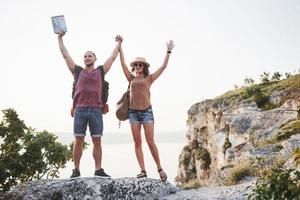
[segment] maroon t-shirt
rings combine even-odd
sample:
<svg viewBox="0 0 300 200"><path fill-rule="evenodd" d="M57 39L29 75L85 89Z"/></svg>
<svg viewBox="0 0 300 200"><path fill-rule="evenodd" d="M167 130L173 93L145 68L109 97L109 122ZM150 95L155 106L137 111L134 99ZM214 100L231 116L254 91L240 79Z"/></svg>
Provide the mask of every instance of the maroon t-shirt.
<svg viewBox="0 0 300 200"><path fill-rule="evenodd" d="M73 105L74 108L81 107L101 107L103 106L102 101L102 78L100 73L101 73L99 69L94 69L90 72L89 73L86 69L82 69L79 75L77 85L76 83L75 90L75 94L74 98ZM79 66L75 66L75 71L82 67Z"/></svg>

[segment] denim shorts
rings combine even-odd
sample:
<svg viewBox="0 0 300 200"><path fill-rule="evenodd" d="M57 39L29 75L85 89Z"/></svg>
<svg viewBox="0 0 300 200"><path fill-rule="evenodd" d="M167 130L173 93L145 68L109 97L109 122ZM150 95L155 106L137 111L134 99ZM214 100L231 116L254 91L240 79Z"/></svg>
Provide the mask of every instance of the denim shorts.
<svg viewBox="0 0 300 200"><path fill-rule="evenodd" d="M130 124L134 124L138 123L142 124L149 123L154 123L154 119L153 112L151 107L148 108L144 110L135 110L129 109L129 120Z"/></svg>
<svg viewBox="0 0 300 200"><path fill-rule="evenodd" d="M92 137L101 137L103 133L103 126L102 109L99 107L79 107L75 109L74 122L74 135L77 136L85 136L86 134L87 126L89 126L89 130Z"/></svg>

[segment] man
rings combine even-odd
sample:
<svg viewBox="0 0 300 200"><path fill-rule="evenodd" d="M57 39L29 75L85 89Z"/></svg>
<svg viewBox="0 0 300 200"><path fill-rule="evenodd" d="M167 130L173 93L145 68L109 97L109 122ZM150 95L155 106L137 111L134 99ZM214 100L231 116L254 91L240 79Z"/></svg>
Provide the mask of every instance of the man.
<svg viewBox="0 0 300 200"><path fill-rule="evenodd" d="M94 175L104 178L110 178L110 176L104 172L104 170L101 166L102 154L101 139L103 128L102 109L103 105L102 98L102 82L101 70L95 68L96 56L92 51L87 51L84 55L84 60L85 68L82 68L74 63L65 46L62 39L65 34L66 33L62 32L58 34L58 41L60 50L70 71L74 75L80 71L77 83L75 87L75 94L73 102L74 113L74 131L75 141L73 151L74 168L72 172L71 178L75 178L80 176L80 172L79 167L82 154L84 140L86 133L87 126L88 124L93 144L93 155L95 162L95 171ZM115 38L117 44L109 58L105 62L103 65L103 69L104 73L107 73L111 67L118 54L120 43L122 39L119 35Z"/></svg>

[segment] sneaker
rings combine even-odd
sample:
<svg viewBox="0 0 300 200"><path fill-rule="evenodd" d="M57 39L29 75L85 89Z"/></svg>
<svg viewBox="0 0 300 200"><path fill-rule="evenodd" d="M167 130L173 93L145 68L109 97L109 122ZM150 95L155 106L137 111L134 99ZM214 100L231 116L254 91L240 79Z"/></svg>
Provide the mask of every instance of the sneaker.
<svg viewBox="0 0 300 200"><path fill-rule="evenodd" d="M105 170L101 168L101 169L95 171L94 176L97 176L101 178L110 178L112 177L104 172L104 171Z"/></svg>
<svg viewBox="0 0 300 200"><path fill-rule="evenodd" d="M72 174L70 178L75 178L80 177L80 173L79 169L76 168L72 170Z"/></svg>

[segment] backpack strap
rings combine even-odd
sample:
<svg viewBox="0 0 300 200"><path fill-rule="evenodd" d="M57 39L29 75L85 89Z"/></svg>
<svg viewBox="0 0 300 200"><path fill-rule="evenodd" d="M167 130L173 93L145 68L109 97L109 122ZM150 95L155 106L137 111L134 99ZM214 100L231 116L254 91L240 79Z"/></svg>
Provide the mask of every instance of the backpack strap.
<svg viewBox="0 0 300 200"><path fill-rule="evenodd" d="M101 65L96 68L99 70L100 70L100 72L102 80L102 103L105 104L107 103L108 99L108 94L109 84L106 80L105 82L105 73L103 65Z"/></svg>
<svg viewBox="0 0 300 200"><path fill-rule="evenodd" d="M104 82L104 78L105 74L104 70L103 65L101 65L96 68L99 69L101 73L102 83Z"/></svg>
<svg viewBox="0 0 300 200"><path fill-rule="evenodd" d="M83 68L77 65L76 64L75 68L73 76L74 76L74 80L72 90L72 99L74 99L75 93L75 88L78 81L80 72L84 69Z"/></svg>

